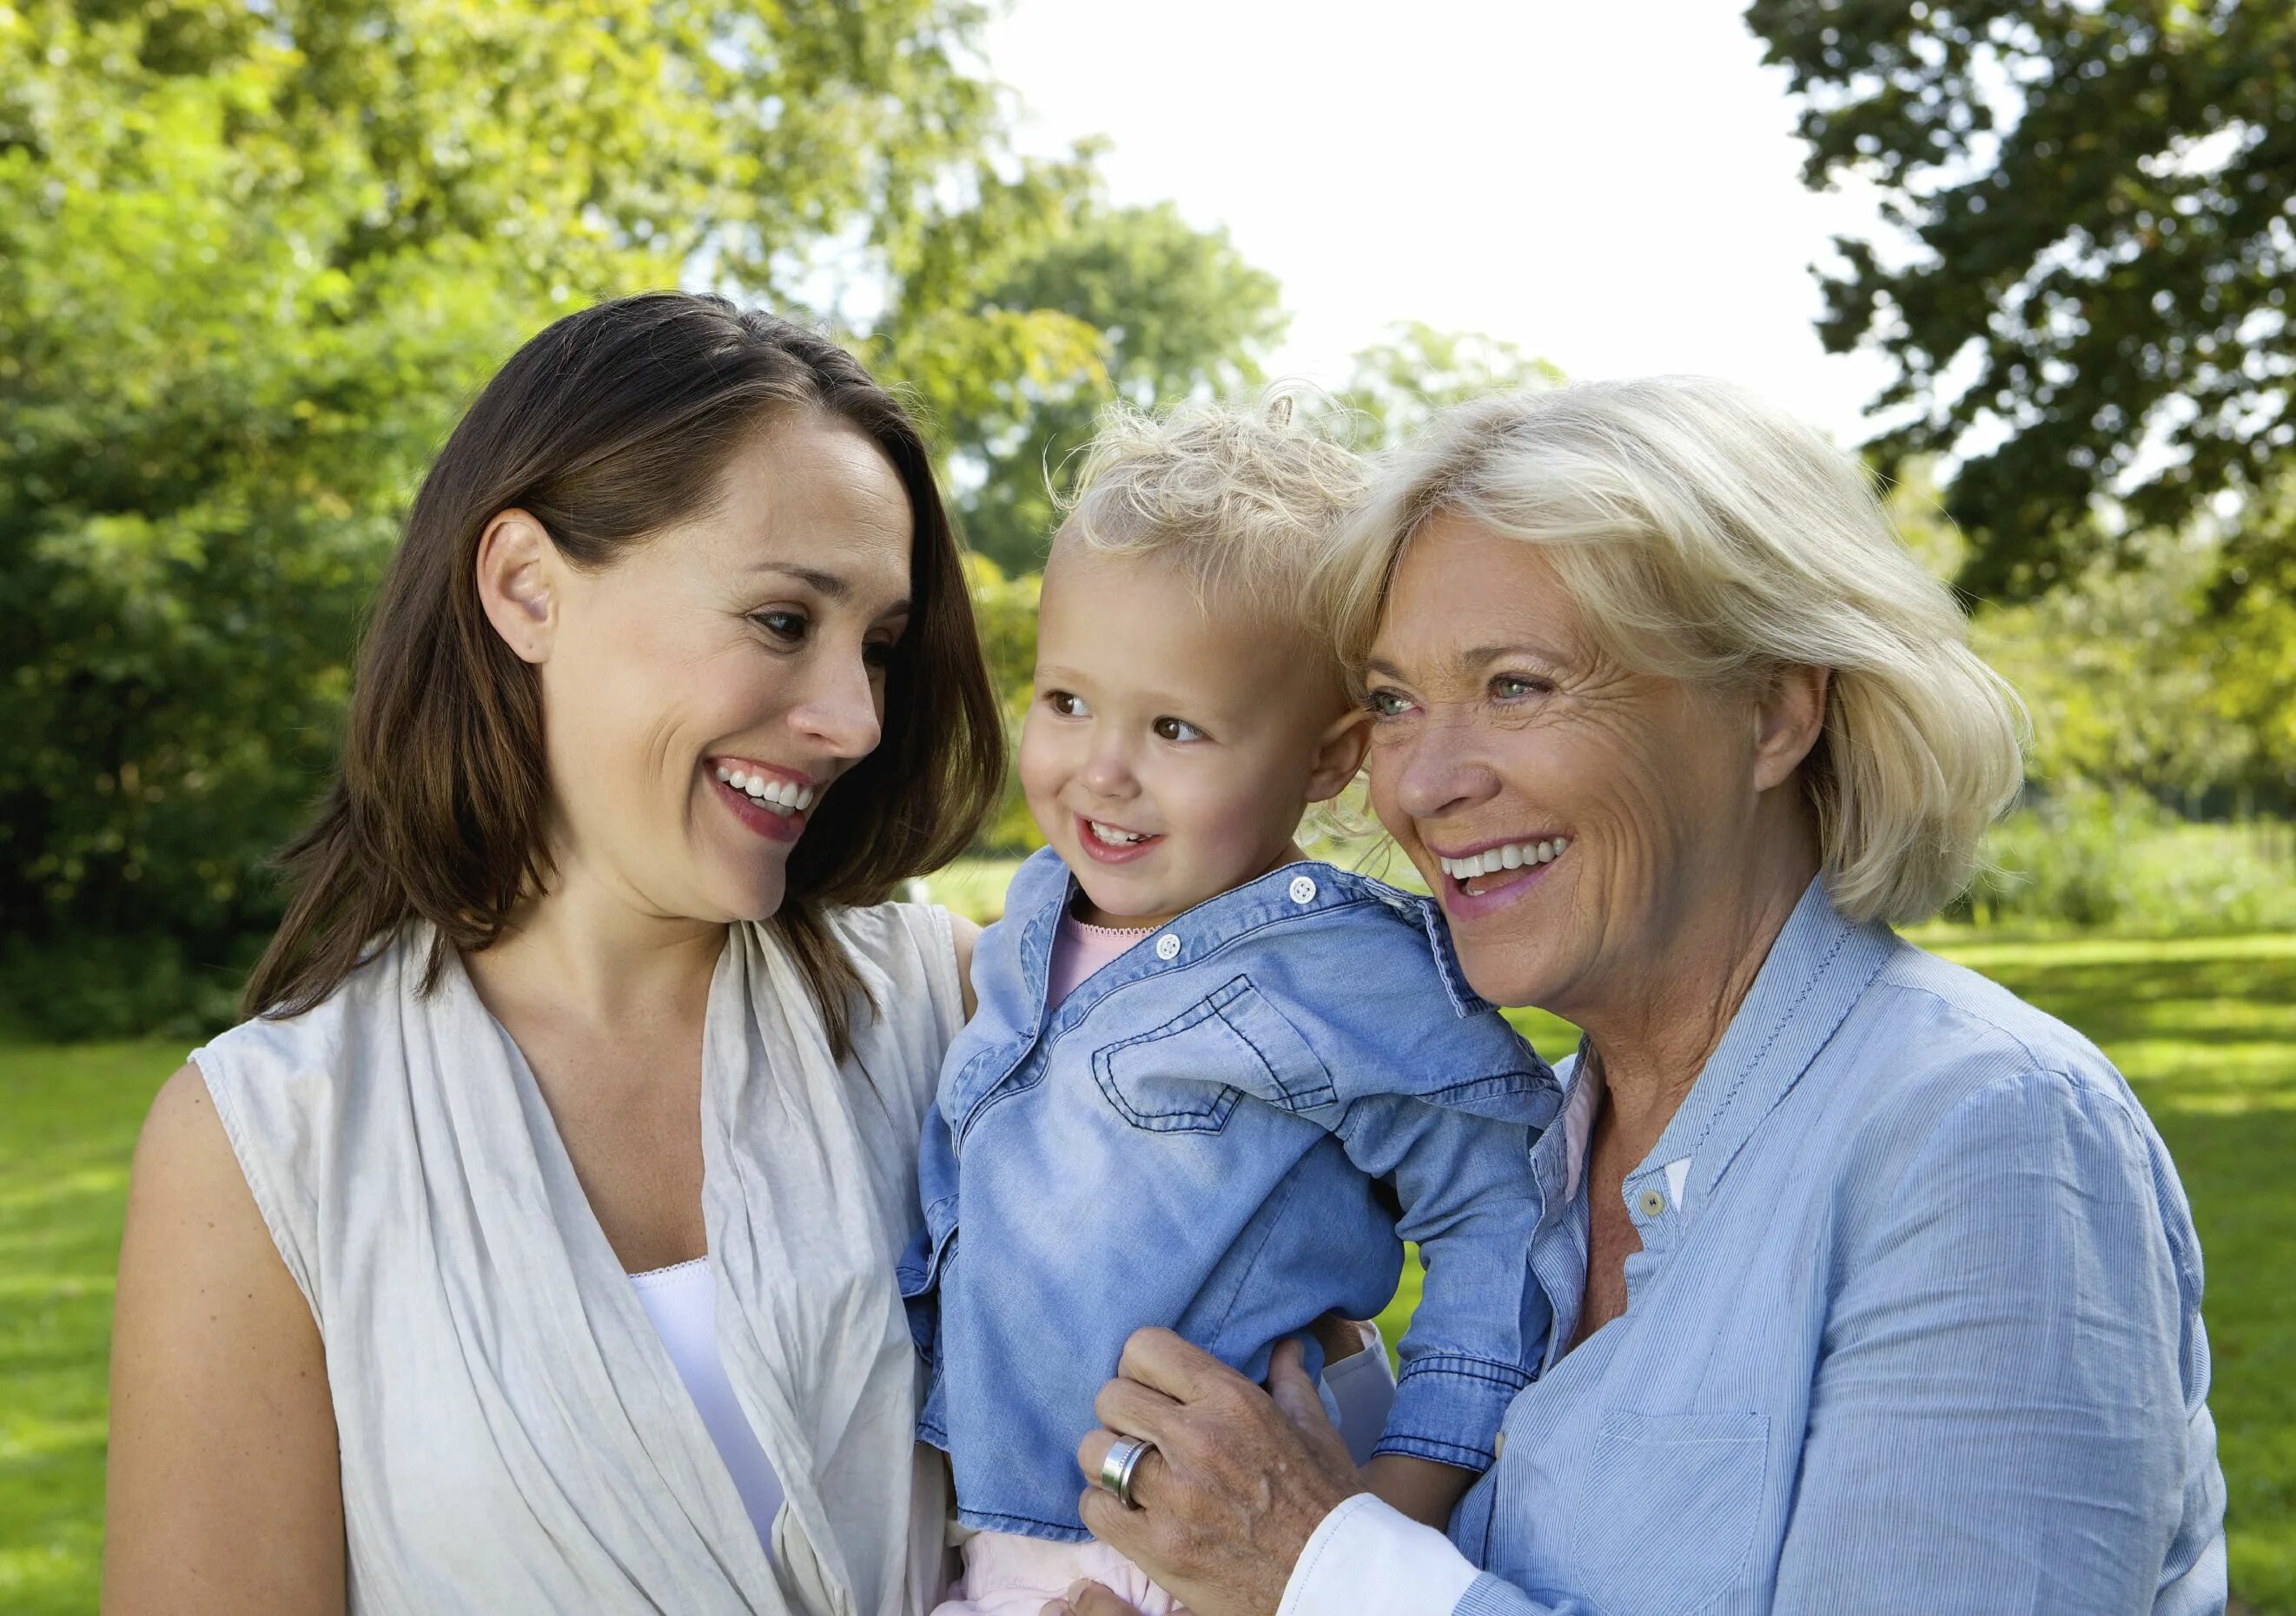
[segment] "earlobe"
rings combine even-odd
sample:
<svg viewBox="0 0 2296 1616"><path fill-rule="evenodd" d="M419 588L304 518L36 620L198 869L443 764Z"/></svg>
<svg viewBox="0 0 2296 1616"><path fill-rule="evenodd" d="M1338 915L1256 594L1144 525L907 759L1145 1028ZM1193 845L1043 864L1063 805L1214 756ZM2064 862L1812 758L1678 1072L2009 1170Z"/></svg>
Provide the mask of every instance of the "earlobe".
<svg viewBox="0 0 2296 1616"><path fill-rule="evenodd" d="M529 513L513 507L496 513L488 522L478 545L474 580L489 621L507 646L523 660L537 664L547 660L556 626L556 595L553 582L557 561L556 550L545 529Z"/></svg>

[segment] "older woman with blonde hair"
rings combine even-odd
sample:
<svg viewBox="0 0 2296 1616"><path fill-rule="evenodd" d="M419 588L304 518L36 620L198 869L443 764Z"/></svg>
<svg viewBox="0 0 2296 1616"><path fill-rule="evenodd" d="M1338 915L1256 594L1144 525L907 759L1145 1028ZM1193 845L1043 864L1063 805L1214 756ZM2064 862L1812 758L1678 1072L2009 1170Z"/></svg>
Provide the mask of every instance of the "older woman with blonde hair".
<svg viewBox="0 0 2296 1616"><path fill-rule="evenodd" d="M1456 1510L1448 1541L1368 1496L1289 1357L1263 1392L1167 1333L1135 1337L1102 1417L1156 1445L1131 1479L1132 1507L1090 1494L1084 1520L1202 1616L1634 1615L1701 1612L2202 1612L2226 1608L2223 1491L2210 1410L2200 1251L2175 1168L2126 1082L2092 1043L2046 1014L1894 935L1960 891L2021 773L2015 697L1969 650L1954 600L1907 555L1855 462L1756 398L1714 381L1666 379L1488 399L1455 412L1396 459L1333 562L1334 619L1368 709L1373 806L1443 905L1468 979L1488 999L1551 1010L1583 1029L1564 1116L1533 1151L1543 1203L1523 1244L1554 1318L1540 1374L1508 1410L1495 1465ZM1088 1477L1119 1432L1100 1430L1079 1448ZM1086 1616L1119 1608L1090 1589L1072 1607Z"/></svg>

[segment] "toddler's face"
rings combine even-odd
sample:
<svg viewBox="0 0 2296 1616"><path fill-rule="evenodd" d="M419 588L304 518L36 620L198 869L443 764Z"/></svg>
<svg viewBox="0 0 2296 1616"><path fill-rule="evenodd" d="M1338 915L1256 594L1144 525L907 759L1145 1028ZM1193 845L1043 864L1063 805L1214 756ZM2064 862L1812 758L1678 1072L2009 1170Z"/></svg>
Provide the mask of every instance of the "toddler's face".
<svg viewBox="0 0 2296 1616"><path fill-rule="evenodd" d="M1019 750L1018 766L1028 802L1039 829L1080 881L1093 924L1152 925L1298 857L1292 841L1306 805L1338 793L1360 761L1365 730L1322 667L1291 638L1201 608L1186 577L1167 562L1057 549L1044 575L1034 693Z"/></svg>

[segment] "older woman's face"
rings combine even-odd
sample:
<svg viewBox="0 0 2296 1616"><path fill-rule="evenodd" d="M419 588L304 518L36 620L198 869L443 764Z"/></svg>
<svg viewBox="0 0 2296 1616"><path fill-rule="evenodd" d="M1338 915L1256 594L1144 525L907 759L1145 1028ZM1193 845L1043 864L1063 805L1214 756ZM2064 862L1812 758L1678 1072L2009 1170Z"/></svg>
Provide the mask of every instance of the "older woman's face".
<svg viewBox="0 0 2296 1616"><path fill-rule="evenodd" d="M1674 949L1677 934L1751 845L1756 803L1757 704L1620 668L1595 651L1572 601L1540 550L1445 514L1415 535L1398 566L1365 677L1374 718L1369 759L1372 805L1444 905L1469 981L1488 999L1573 1014L1626 991Z"/></svg>

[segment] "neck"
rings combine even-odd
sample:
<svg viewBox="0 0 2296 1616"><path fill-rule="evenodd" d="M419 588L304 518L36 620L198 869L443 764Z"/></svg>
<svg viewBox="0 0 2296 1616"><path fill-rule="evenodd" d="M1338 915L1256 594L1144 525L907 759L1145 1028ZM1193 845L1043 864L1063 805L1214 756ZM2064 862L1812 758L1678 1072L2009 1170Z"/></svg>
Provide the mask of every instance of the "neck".
<svg viewBox="0 0 2296 1616"><path fill-rule="evenodd" d="M726 941L726 924L644 912L621 894L577 874L554 882L551 890L524 904L500 940L481 952L465 956L465 967L483 998L498 1015L509 1005L545 1012L563 1021L627 1029L699 1013Z"/></svg>
<svg viewBox="0 0 2296 1616"><path fill-rule="evenodd" d="M1773 945L1819 867L1815 848L1795 842L1717 890L1671 924L1660 947L1635 971L1603 984L1601 1002L1582 1006L1571 1017L1586 1034L1605 1084L1605 1101L1620 1132L1647 1147L1656 1140L1692 1088L1742 1005Z"/></svg>

